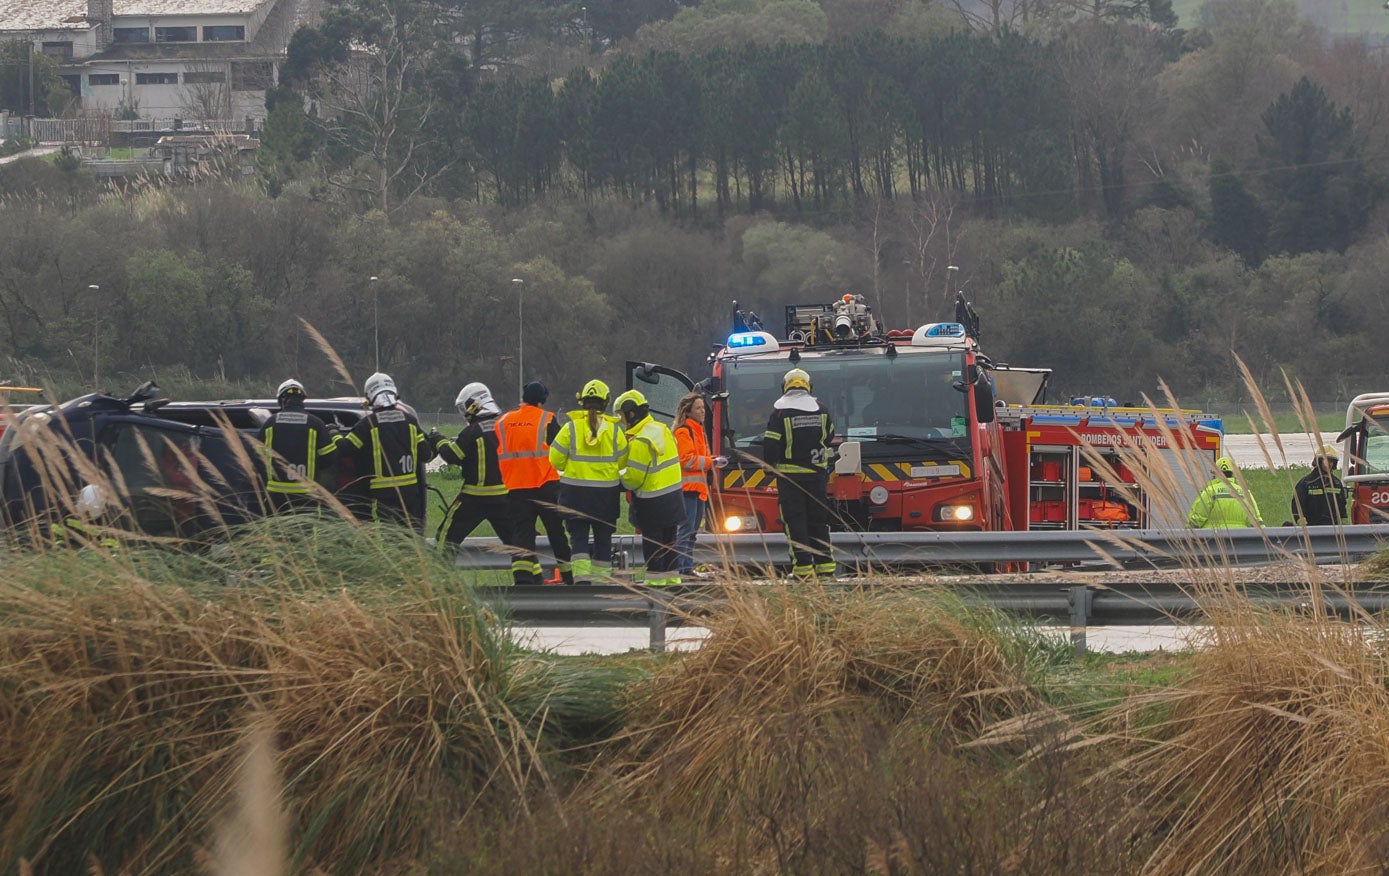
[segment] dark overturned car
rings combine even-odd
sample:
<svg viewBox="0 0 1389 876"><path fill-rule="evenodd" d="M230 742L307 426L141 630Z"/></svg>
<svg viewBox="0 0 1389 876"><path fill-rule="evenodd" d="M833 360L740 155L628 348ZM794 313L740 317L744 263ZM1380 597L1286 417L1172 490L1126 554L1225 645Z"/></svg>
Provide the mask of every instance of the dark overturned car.
<svg viewBox="0 0 1389 876"><path fill-rule="evenodd" d="M253 439L279 404L274 400L174 401L160 397L158 387L149 382L125 399L95 392L58 405L40 405L13 412L0 439L0 522L11 532L45 537L57 528L89 521L108 527L156 537L190 538L248 521L266 513L260 486L264 449ZM360 398L308 399L304 408L346 432L366 413ZM332 491L356 476L354 472L331 469L322 485Z"/></svg>

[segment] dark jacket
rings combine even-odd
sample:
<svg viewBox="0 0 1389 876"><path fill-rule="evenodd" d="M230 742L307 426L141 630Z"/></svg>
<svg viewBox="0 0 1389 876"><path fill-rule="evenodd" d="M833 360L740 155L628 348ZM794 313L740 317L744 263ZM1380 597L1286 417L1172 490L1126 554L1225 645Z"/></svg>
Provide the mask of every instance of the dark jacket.
<svg viewBox="0 0 1389 876"><path fill-rule="evenodd" d="M323 420L298 406L283 408L269 419L262 427L256 437L266 446L263 456L263 475L266 479L266 490L271 493L302 494L310 492L309 482L321 479L321 470L331 461L338 448ZM295 478L288 469L292 469L299 479Z"/></svg>
<svg viewBox="0 0 1389 876"><path fill-rule="evenodd" d="M380 410L374 410L355 424L351 431L337 439L338 451L350 460L355 479L346 491L349 497L361 497L402 511L419 523L424 519L426 478L424 465L436 455L414 415L402 406Z"/></svg>
<svg viewBox="0 0 1389 876"><path fill-rule="evenodd" d="M830 456L829 446L834 434L834 425L828 409L813 396L802 390L793 390L776 401L763 438L764 461L782 474L823 474L827 473Z"/></svg>
<svg viewBox="0 0 1389 876"><path fill-rule="evenodd" d="M1296 484L1291 506L1294 519L1301 522L1305 519L1306 525L1332 525L1345 521L1345 489L1337 474L1317 466Z"/></svg>
<svg viewBox="0 0 1389 876"><path fill-rule="evenodd" d="M499 444L495 428L498 416L493 414L482 414L472 421L460 432L456 440L441 439L436 446L439 456L445 463L460 466L463 484L459 496L473 495L484 496L505 495L508 491L501 473L499 459Z"/></svg>

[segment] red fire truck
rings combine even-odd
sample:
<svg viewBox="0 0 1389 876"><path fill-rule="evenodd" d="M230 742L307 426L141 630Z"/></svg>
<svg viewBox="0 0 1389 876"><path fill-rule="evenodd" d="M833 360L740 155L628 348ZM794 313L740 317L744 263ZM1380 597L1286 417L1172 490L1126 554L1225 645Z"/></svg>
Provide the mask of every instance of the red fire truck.
<svg viewBox="0 0 1389 876"><path fill-rule="evenodd" d="M1350 495L1349 522L1356 524L1389 523L1389 393L1361 394L1353 399L1347 409L1346 427L1336 441L1344 443L1344 482Z"/></svg>
<svg viewBox="0 0 1389 876"><path fill-rule="evenodd" d="M1012 367L991 361L978 349L978 319L962 296L956 300L956 322L926 324L913 330L884 331L861 295L846 295L831 304L786 306L784 332L777 338L752 314L734 308L734 332L711 353L712 375L697 384L680 371L649 363L627 362L627 387L642 389L656 414L670 417L680 396L697 387L712 399L709 432L714 452L729 457L730 467L715 474L710 526L727 532L780 531L775 477L762 461L760 441L785 371L797 366L811 374L815 396L830 409L840 438L828 488L838 527L866 531L945 531L1074 528L1090 525L1136 527L1177 522L1155 516L1124 450L1143 447L1147 453L1199 453L1205 461L1183 467L1193 473L1177 501L1189 503L1203 484L1220 449L1220 420L1197 412L1121 408L1108 400L1081 399L1070 405L1045 405L1049 369ZM1094 466L1096 453L1112 466Z"/></svg>

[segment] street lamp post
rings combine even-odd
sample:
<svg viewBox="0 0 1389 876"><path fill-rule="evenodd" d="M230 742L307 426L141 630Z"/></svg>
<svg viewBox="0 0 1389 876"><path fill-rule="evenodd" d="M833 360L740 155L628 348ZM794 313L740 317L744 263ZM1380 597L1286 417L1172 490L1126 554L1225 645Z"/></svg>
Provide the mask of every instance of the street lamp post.
<svg viewBox="0 0 1389 876"><path fill-rule="evenodd" d="M513 278L511 282L516 286L518 295L518 404L523 393L524 379L524 280L520 278Z"/></svg>
<svg viewBox="0 0 1389 876"><path fill-rule="evenodd" d="M379 293L377 285L378 276L372 276L369 278L371 286L373 301L373 328L374 350L375 371L380 373L379 340Z"/></svg>
<svg viewBox="0 0 1389 876"><path fill-rule="evenodd" d="M94 316L93 334L94 338L93 348L94 366L94 381L93 390L98 392L100 382L99 337L100 318L99 297L100 285L92 284L87 287L92 293Z"/></svg>

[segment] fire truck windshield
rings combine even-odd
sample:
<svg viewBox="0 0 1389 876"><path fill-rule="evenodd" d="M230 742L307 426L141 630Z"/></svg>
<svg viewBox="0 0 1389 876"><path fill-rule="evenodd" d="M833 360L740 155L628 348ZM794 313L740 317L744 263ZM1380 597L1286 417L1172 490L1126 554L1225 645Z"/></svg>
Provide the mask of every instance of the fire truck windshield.
<svg viewBox="0 0 1389 876"><path fill-rule="evenodd" d="M1366 438L1364 454L1364 466L1359 470L1358 474L1379 475L1389 474L1389 435L1380 421L1371 417L1366 417Z"/></svg>
<svg viewBox="0 0 1389 876"><path fill-rule="evenodd" d="M874 445L896 445L894 452L900 453L902 444L941 442L953 445L956 454L967 441L967 395L953 388L963 369L963 354L952 351L915 351L904 349L894 358L887 358L874 349L870 354L854 351L803 354L797 366L810 372L815 396L831 410L839 436L863 442L870 455ZM781 378L792 365L784 358L768 360L745 360L727 365L723 382L728 393L726 428L733 430L735 446L746 448L762 437L774 402L781 395Z"/></svg>

